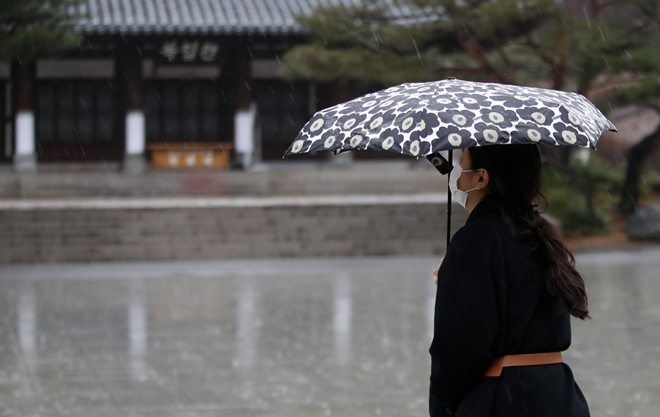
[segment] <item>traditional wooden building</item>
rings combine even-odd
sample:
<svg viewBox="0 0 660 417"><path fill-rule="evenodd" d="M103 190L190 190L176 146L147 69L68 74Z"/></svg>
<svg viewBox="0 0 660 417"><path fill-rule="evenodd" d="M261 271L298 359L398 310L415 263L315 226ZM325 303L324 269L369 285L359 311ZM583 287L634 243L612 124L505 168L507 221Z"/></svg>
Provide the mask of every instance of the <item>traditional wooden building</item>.
<svg viewBox="0 0 660 417"><path fill-rule="evenodd" d="M8 121L6 129L0 129L3 162L13 164L17 170L32 170L41 162L59 163L101 161L119 163L128 171L143 171L155 155L158 163L172 166L214 166L225 163L219 156L232 152L234 163L239 165L254 155L265 160L278 159L301 127L316 110L333 103L332 86L305 82L289 82L280 76L280 58L285 51L306 40L306 35L296 21L295 16L309 13L326 0L89 0L80 7L86 18L77 27L85 40L56 59L42 59L29 63L14 63L0 68L0 109Z"/></svg>

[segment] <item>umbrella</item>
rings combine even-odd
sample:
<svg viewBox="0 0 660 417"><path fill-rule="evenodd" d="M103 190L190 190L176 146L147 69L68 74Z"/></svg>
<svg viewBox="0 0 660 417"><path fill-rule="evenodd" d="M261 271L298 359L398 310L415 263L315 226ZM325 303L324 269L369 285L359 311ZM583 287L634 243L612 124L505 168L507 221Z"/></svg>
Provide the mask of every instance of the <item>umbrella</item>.
<svg viewBox="0 0 660 417"><path fill-rule="evenodd" d="M444 175L451 170L452 150L480 146L514 144L540 144L560 146L573 146L594 149L601 134L607 130L616 131L614 125L584 96L574 93L538 88L492 83L473 82L449 78L444 80L424 83L406 83L360 97L317 112L304 126L283 156L327 150L336 154L351 150L379 150L417 157L425 157ZM447 246L450 238L451 197L449 192L447 235ZM440 151L449 151L449 161L441 155Z"/></svg>

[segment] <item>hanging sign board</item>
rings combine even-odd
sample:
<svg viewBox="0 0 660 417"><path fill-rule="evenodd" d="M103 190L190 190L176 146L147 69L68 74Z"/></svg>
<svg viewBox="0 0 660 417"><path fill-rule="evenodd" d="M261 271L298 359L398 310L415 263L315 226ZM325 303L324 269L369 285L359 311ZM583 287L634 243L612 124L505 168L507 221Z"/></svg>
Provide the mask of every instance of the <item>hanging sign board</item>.
<svg viewBox="0 0 660 417"><path fill-rule="evenodd" d="M169 39L163 41L158 49L158 61L168 63L192 63L197 64L206 63L208 64L220 62L221 50L219 42L211 40L185 39Z"/></svg>

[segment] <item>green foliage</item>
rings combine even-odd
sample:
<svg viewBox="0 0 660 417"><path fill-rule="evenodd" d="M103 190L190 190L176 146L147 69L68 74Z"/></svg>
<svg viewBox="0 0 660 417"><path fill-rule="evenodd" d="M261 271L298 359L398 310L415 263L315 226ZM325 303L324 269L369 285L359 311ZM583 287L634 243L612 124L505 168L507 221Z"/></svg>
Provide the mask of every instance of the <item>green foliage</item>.
<svg viewBox="0 0 660 417"><path fill-rule="evenodd" d="M596 234L610 231L616 207L617 199L613 197L620 192L625 174L623 166L615 167L610 166L595 154L591 154L587 164L576 157L571 163L569 169L563 170L545 163L543 170L542 192L548 201L548 212L558 218L566 235Z"/></svg>
<svg viewBox="0 0 660 417"><path fill-rule="evenodd" d="M458 28L470 28L476 41L483 44L483 58L489 60L488 54L493 53L496 60L503 55L498 51L510 38L532 30L548 15L552 0L533 0L521 1L505 0L482 2L479 7L459 6L452 1L439 0L429 1L409 1L411 19L402 19L390 10L387 2L375 0L361 7L321 7L309 16L300 17L300 22L312 32L311 44L295 48L285 55L283 73L290 78L309 78L321 81L336 79L350 79L383 85L397 84L406 81L423 81L436 79L460 73L463 78L483 79L478 63L465 52ZM501 71L507 71L506 63L501 66Z"/></svg>
<svg viewBox="0 0 660 417"><path fill-rule="evenodd" d="M82 38L72 30L74 23L80 15L76 13L76 6L82 1L78 0L1 0L0 5L0 61L8 62L15 59L22 63L36 56L45 56L57 54L63 49L76 45Z"/></svg>
<svg viewBox="0 0 660 417"><path fill-rule="evenodd" d="M284 65L284 74L290 78L299 79L313 79L323 82L331 81L339 78L344 79L351 79L365 85L372 85L376 84L393 85L409 80L422 81L431 80L416 56L410 56L394 61L390 60L387 55L366 49L354 49L349 52L343 50L326 48L316 44L296 47L286 55L288 62L295 61L297 65Z"/></svg>
<svg viewBox="0 0 660 417"><path fill-rule="evenodd" d="M555 0L487 0L472 2L452 0L371 0L354 7L339 6L318 8L311 15L299 17L300 22L312 33L310 44L294 48L285 55L283 71L291 79L311 79L325 82L337 79L354 80L367 84L386 86L408 81L425 81L454 76L465 79L484 80L517 84L548 86L555 89L574 90L602 102L647 104L650 99L640 84L660 76L660 54L656 46L660 41L660 0L629 0L595 1L588 3L594 10L573 16ZM402 9L408 10L403 18L399 13Z"/></svg>
<svg viewBox="0 0 660 417"><path fill-rule="evenodd" d="M428 81L452 76L464 79L536 86L577 92L592 100L605 114L618 106L635 105L660 110L660 0L595 0L579 2L550 0L365 0L362 7L327 7L318 9L311 15L299 19L311 34L310 44L294 48L284 56L284 73L287 77L321 81L346 80L385 87L408 81ZM613 188L603 184L614 185L609 170L601 170L591 162L584 167L575 164L563 167L561 174L571 179L550 190L567 231L579 233L606 229L610 219L611 196L622 188L618 178ZM608 190L607 200L603 200L603 190ZM403 18L399 14L401 10L408 10Z"/></svg>
<svg viewBox="0 0 660 417"><path fill-rule="evenodd" d="M641 176L642 181L640 189L641 194L642 198L648 198L651 194L660 192L660 172L654 169L652 169Z"/></svg>
<svg viewBox="0 0 660 417"><path fill-rule="evenodd" d="M438 59L437 48L430 48L420 51L416 40L422 37L421 28L416 25L393 25L385 14L388 10L375 4L368 7L346 7L340 6L319 8L311 15L298 18L303 25L313 30L314 35L311 44L296 47L285 54L283 70L284 75L292 79L313 79L324 82L339 79L350 79L366 84L392 85L411 80L422 81L433 79L426 67L428 63Z"/></svg>
<svg viewBox="0 0 660 417"><path fill-rule="evenodd" d="M537 84L555 69L557 45L567 45L565 38L571 29L560 23L564 17L561 9L554 0L494 0L468 3L451 0L400 0L398 4L409 7L409 12L403 19L389 1L373 0L360 7L320 7L309 16L299 17L300 22L312 32L311 45L296 47L284 56L284 74L290 78L307 78L323 81L334 79L352 79L384 85L397 84L404 81L425 81L451 76L479 80L485 79L515 82L518 75Z"/></svg>

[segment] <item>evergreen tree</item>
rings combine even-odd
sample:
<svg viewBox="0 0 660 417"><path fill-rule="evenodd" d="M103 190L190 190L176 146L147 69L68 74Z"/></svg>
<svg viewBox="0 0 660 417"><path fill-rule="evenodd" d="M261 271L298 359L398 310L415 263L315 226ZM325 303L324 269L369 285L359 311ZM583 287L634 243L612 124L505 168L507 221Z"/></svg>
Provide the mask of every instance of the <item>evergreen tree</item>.
<svg viewBox="0 0 660 417"><path fill-rule="evenodd" d="M643 46L636 50L638 65L626 67L625 75L616 86L616 98L618 104L633 104L640 107L650 108L660 114L660 49L660 0L626 0L622 2L626 7L631 17L627 35ZM627 154L628 163L619 206L620 213L630 214L635 211L641 194L639 184L645 162L660 146L660 124L656 130L644 138L630 149ZM630 60L631 56L624 56L623 60Z"/></svg>
<svg viewBox="0 0 660 417"><path fill-rule="evenodd" d="M659 0L469 0L364 0L360 7L322 7L299 21L311 32L310 43L294 48L284 56L284 72L288 77L323 81L342 80L387 86L403 82L436 80L451 76L465 79L537 86L582 93L607 113L614 106L632 104L660 109L660 56L657 46L660 41L660 26ZM624 188L622 201L639 198L634 189L640 176L633 170ZM630 166L639 166L648 153L649 144L640 152L633 151ZM562 148L554 162L567 168L569 148ZM660 141L660 129L653 137L652 144Z"/></svg>
<svg viewBox="0 0 660 417"><path fill-rule="evenodd" d="M76 20L79 16L76 6L81 2L78 0L1 0L0 5L0 61L10 62L15 60L19 63L26 62L36 56L45 56L57 54L63 49L77 44L82 38L72 30Z"/></svg>
<svg viewBox="0 0 660 417"><path fill-rule="evenodd" d="M358 7L335 6L318 8L312 15L299 19L312 33L312 43L292 49L285 57L285 73L294 78L311 78L323 81L334 79L346 79L390 85L406 81L423 81L443 78L450 75L468 79L525 84L546 84L549 79L554 88L562 89L565 84L570 43L568 38L576 26L554 0L500 0L461 2L450 0L410 0L396 3L392 0L371 0Z"/></svg>

